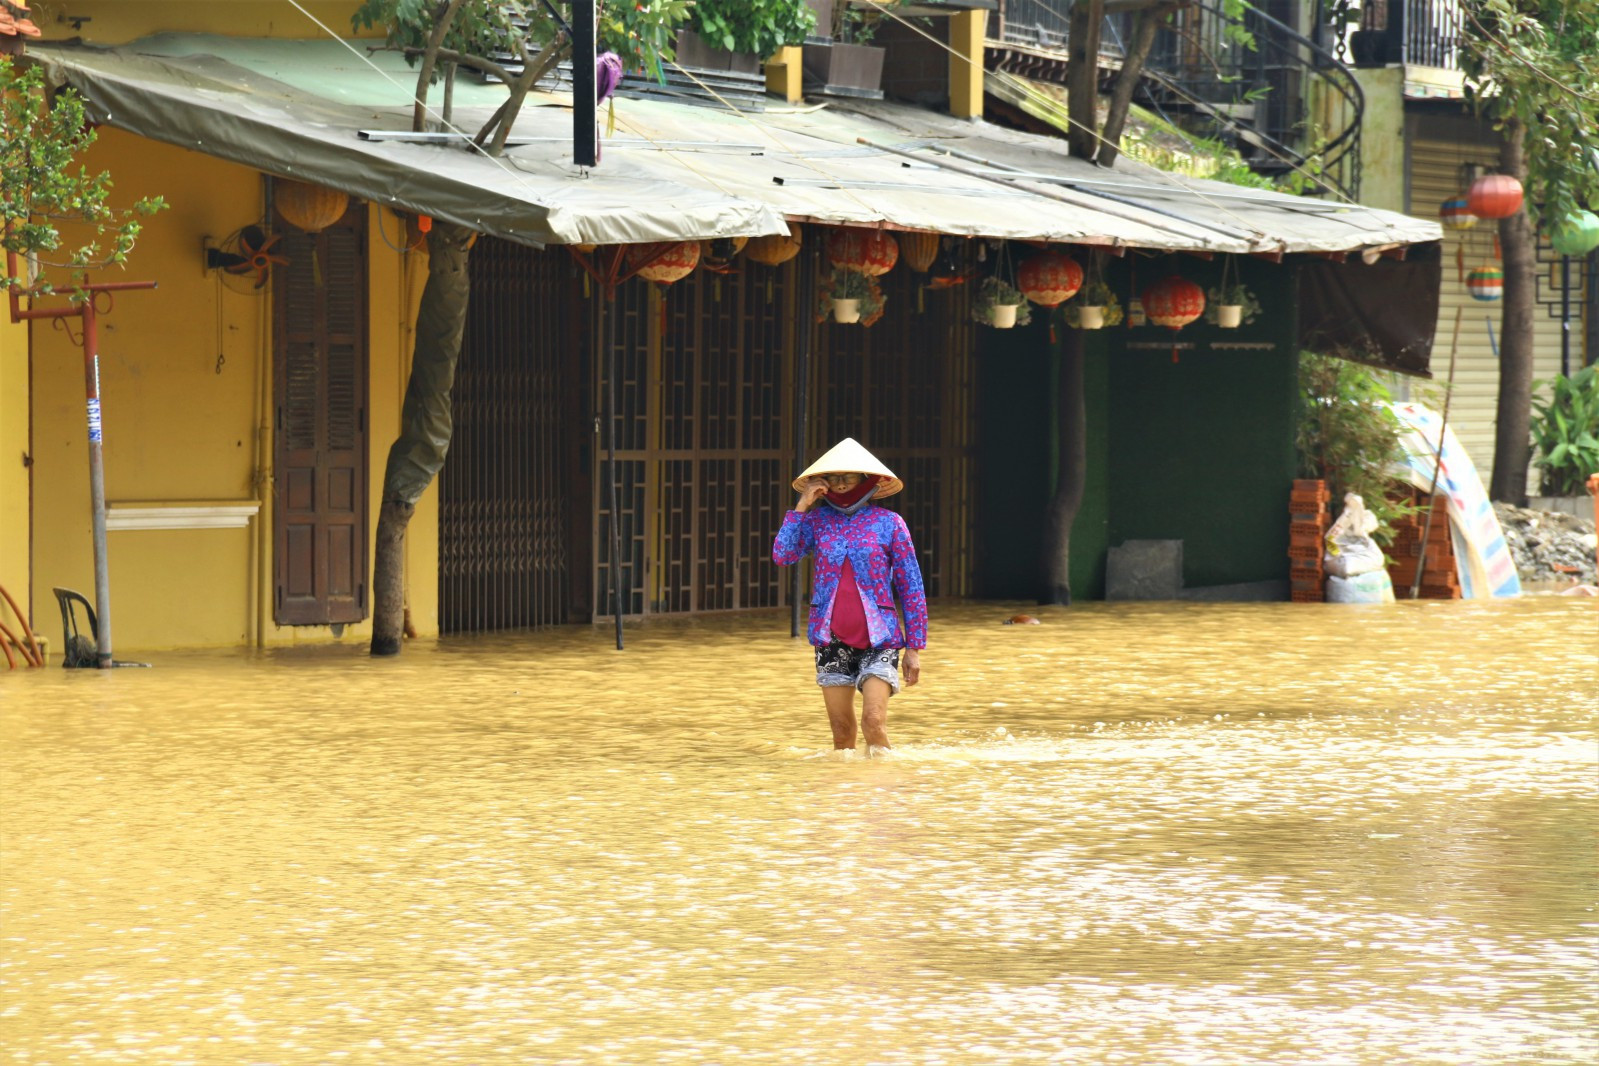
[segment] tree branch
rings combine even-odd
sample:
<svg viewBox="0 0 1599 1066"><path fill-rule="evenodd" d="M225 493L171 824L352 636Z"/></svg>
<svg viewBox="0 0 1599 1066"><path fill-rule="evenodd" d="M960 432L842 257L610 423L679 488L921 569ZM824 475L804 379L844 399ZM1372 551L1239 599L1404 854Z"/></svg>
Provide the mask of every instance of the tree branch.
<svg viewBox="0 0 1599 1066"><path fill-rule="evenodd" d="M516 79L505 67L485 58L441 47L434 52L437 60L471 68L500 79L508 85ZM368 52L383 51L398 51L407 56L421 56L426 54L427 49L415 47L369 47Z"/></svg>
<svg viewBox="0 0 1599 1066"><path fill-rule="evenodd" d="M447 5L435 24L422 58L414 100L413 117L413 132L426 132L426 98L440 49L457 12L466 0L448 0Z"/></svg>
<svg viewBox="0 0 1599 1066"><path fill-rule="evenodd" d="M1114 86L1096 159L1102 167L1112 167L1120 150L1120 140L1130 108L1132 97L1159 27L1176 5L1163 5L1143 9L1138 12L1132 38L1125 54L1123 64Z"/></svg>
<svg viewBox="0 0 1599 1066"><path fill-rule="evenodd" d="M527 94L542 76L554 67L569 46L571 40L563 33L559 33L534 56L529 56L525 41L518 42L524 64L523 73L510 84L510 95L479 135L475 143L481 144L485 135L494 127L494 138L485 151L492 156L499 156L503 151L505 143Z"/></svg>

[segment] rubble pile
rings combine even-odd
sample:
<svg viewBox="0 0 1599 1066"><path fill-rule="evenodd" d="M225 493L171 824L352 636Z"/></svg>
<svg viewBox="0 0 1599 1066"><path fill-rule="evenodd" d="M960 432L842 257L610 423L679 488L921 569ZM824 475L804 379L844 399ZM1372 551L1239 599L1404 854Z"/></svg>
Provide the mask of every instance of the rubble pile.
<svg viewBox="0 0 1599 1066"><path fill-rule="evenodd" d="M1521 579L1524 583L1580 581L1585 584L1599 583L1595 557L1596 535L1595 522L1563 513L1528 509L1497 502L1494 507Z"/></svg>

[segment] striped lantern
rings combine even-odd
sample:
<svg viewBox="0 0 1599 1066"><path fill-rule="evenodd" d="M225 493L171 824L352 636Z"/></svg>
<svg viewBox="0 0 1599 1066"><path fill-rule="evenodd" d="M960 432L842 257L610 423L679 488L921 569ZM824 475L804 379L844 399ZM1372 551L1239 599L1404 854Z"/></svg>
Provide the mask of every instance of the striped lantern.
<svg viewBox="0 0 1599 1066"><path fill-rule="evenodd" d="M927 273L936 259L940 246L940 235L935 233L915 232L906 232L897 237L900 250L908 266L917 273Z"/></svg>
<svg viewBox="0 0 1599 1066"><path fill-rule="evenodd" d="M892 236L881 230L870 230L846 227L833 230L827 241L827 255L834 266L871 277L886 274L896 264L899 254L899 247Z"/></svg>
<svg viewBox="0 0 1599 1066"><path fill-rule="evenodd" d="M1551 232L1551 245L1556 253L1566 256L1581 257L1599 247L1599 215L1580 209L1567 216L1554 226Z"/></svg>
<svg viewBox="0 0 1599 1066"><path fill-rule="evenodd" d="M1469 272L1466 279L1466 285L1472 298L1484 302L1498 301L1503 296L1503 273L1501 269L1490 264L1485 264Z"/></svg>
<svg viewBox="0 0 1599 1066"><path fill-rule="evenodd" d="M752 238L745 249L746 258L770 266L779 265L795 257L799 252L802 241L802 230L798 224L789 223L789 234L768 235Z"/></svg>
<svg viewBox="0 0 1599 1066"><path fill-rule="evenodd" d="M1155 325L1163 326L1176 330L1196 320L1205 312L1205 293L1199 285L1173 274L1143 290L1142 300L1148 320Z"/></svg>
<svg viewBox="0 0 1599 1066"><path fill-rule="evenodd" d="M637 271L637 275L649 281L670 284L691 274L700 261L701 249L699 241L684 241L673 244L662 254L652 262ZM649 258L660 245L647 244L633 246L629 252L629 261L635 264Z"/></svg>
<svg viewBox="0 0 1599 1066"><path fill-rule="evenodd" d="M1467 198L1469 211L1478 218L1499 219L1514 215L1521 207L1523 200L1523 189L1521 183L1512 176L1501 174L1488 174L1476 180L1470 188Z"/></svg>
<svg viewBox="0 0 1599 1066"><path fill-rule="evenodd" d="M1468 230L1475 226L1478 221L1477 216L1471 213L1466 197L1456 197L1445 201L1440 208L1440 222L1445 229L1458 230Z"/></svg>
<svg viewBox="0 0 1599 1066"><path fill-rule="evenodd" d="M1055 307L1076 294L1084 283L1083 269L1072 258L1053 252L1046 251L1028 258L1019 267L1017 277L1018 287L1031 302L1044 307Z"/></svg>

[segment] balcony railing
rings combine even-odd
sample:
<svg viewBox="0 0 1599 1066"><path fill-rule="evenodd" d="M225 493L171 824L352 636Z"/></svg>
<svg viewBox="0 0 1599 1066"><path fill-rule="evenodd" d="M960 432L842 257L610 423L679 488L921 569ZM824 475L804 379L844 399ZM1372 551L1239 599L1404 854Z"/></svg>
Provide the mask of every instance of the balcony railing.
<svg viewBox="0 0 1599 1066"><path fill-rule="evenodd" d="M1312 173L1321 187L1352 199L1358 195L1360 155L1358 145L1364 95L1349 69L1330 52L1266 12L1246 4L1241 18L1229 15L1218 4L1200 0L1180 10L1159 34L1147 59L1137 99L1161 111L1192 116L1188 123L1234 144L1253 168L1263 173ZM1066 53L1071 0L1003 0L999 38L1006 44ZM1101 34L1101 56L1117 57L1131 29L1131 16L1124 13L1106 17Z"/></svg>
<svg viewBox="0 0 1599 1066"><path fill-rule="evenodd" d="M1463 9L1459 0L1366 0L1360 8L1359 28L1349 35L1347 51L1354 65L1359 67L1401 64L1456 70L1460 67L1464 27Z"/></svg>
<svg viewBox="0 0 1599 1066"><path fill-rule="evenodd" d="M1064 51L1066 47L1071 0L1005 0L1002 11L1001 38L1008 43Z"/></svg>

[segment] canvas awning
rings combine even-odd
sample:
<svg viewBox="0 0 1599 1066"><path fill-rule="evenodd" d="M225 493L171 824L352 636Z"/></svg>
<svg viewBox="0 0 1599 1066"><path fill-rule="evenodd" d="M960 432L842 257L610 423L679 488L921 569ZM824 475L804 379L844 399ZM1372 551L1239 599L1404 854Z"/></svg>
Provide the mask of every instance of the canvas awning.
<svg viewBox="0 0 1599 1066"><path fill-rule="evenodd" d="M627 243L785 232L785 220L767 204L724 194L703 183L668 182L613 166L588 179L570 162L570 110L532 108L553 120L549 133L564 133L567 162L543 165L521 158L494 159L449 145L367 141L358 132L369 127L410 128L408 105L416 77L397 57L379 54L384 74L375 72L337 42L265 41L168 34L116 49L42 43L29 49L29 57L43 64L51 84L70 86L83 95L93 121L282 176L333 187L370 201L429 215L522 243ZM475 132L505 94L503 87L462 87L465 100L456 115Z"/></svg>
<svg viewBox="0 0 1599 1066"><path fill-rule="evenodd" d="M376 202L428 214L526 244L627 243L782 232L785 218L968 235L1175 250L1234 252L1344 252L1438 240L1438 224L1368 207L1324 202L1173 175L1124 159L1112 170L1067 157L1063 141L960 120L909 106L859 101L823 108L772 108L756 114L659 98L618 100L600 165L587 172L572 163L570 96L534 93L516 125L516 144L497 161L445 143L415 143L408 139L415 74L393 53L366 53L364 42L257 40L168 33L115 49L45 42L28 50L56 83L76 87L96 121L287 177L324 184ZM460 84L455 96L455 125L474 134L505 95L501 85Z"/></svg>

